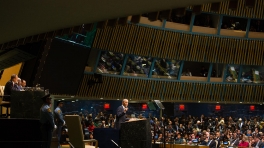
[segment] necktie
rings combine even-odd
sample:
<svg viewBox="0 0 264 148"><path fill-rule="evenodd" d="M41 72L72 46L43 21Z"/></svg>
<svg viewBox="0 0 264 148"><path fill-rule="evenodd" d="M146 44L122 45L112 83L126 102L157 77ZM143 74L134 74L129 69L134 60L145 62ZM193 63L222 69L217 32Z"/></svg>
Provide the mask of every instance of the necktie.
<svg viewBox="0 0 264 148"><path fill-rule="evenodd" d="M211 139L207 145L208 146L209 146L212 140Z"/></svg>
<svg viewBox="0 0 264 148"><path fill-rule="evenodd" d="M258 143L259 145L259 140L258 142L255 147L255 148L259 148Z"/></svg>
<svg viewBox="0 0 264 148"><path fill-rule="evenodd" d="M233 146L237 139L230 145Z"/></svg>

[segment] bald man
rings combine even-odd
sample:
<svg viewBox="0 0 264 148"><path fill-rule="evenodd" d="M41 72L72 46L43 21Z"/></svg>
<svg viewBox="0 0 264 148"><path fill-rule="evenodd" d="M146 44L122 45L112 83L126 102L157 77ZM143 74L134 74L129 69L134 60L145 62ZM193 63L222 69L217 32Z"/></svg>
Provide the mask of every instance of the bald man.
<svg viewBox="0 0 264 148"><path fill-rule="evenodd" d="M116 117L115 126L116 129L120 129L121 127L121 123L123 123L128 120L126 117L126 113L128 109L128 99L123 99L122 104L122 105L117 108L117 113Z"/></svg>

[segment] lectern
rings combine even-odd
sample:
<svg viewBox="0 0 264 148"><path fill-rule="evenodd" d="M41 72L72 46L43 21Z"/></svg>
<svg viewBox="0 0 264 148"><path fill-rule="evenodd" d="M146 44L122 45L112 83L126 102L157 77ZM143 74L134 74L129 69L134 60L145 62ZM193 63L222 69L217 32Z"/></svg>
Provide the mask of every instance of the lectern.
<svg viewBox="0 0 264 148"><path fill-rule="evenodd" d="M140 120L128 121L124 123L121 123L120 136L120 144L121 148L151 148L151 141L152 139L151 134L151 130L150 121L145 119L146 120Z"/></svg>
<svg viewBox="0 0 264 148"><path fill-rule="evenodd" d="M43 103L41 99L45 94L44 90L42 91L36 91L32 90L34 91L13 91L11 95L11 108L10 117L13 118L20 118L35 119L39 119L40 113L40 109Z"/></svg>

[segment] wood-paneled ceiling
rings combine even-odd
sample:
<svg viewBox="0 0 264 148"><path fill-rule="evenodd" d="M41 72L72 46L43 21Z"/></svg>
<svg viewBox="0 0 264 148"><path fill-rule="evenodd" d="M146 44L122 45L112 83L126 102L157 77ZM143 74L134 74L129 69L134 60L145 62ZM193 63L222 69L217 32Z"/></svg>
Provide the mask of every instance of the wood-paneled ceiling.
<svg viewBox="0 0 264 148"><path fill-rule="evenodd" d="M10 0L7 1L0 1L0 44L3 43L34 35L56 30L64 28L71 27L82 24L90 23L132 15L175 8L184 7L194 5L217 2L224 1L222 0L183 0L143 0L131 0L127 1L121 0L88 0L84 1L62 0L47 0L43 1L29 0L24 1Z"/></svg>

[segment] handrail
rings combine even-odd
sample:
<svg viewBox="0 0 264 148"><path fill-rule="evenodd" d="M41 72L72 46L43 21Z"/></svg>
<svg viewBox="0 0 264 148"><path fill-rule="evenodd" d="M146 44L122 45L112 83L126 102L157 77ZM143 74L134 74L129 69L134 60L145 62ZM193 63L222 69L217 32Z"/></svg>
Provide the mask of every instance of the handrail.
<svg viewBox="0 0 264 148"><path fill-rule="evenodd" d="M68 140L68 144L72 147L70 148L75 148L72 144L72 142L71 144Z"/></svg>

